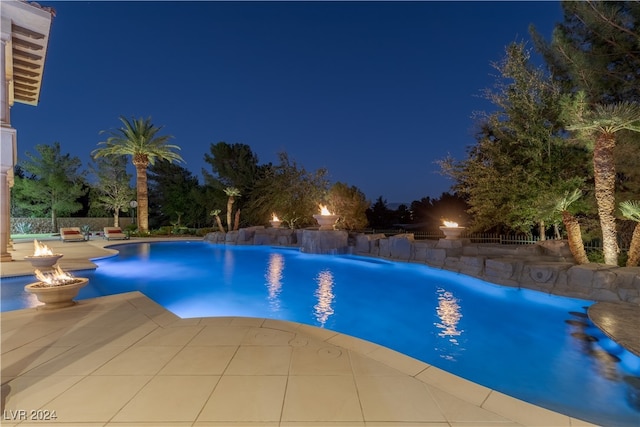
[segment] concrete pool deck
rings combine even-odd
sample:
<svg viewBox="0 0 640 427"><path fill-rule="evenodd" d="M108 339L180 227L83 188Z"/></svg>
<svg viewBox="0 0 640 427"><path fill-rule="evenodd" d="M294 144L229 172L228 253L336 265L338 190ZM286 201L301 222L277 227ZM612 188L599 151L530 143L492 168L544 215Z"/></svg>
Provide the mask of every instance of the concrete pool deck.
<svg viewBox="0 0 640 427"><path fill-rule="evenodd" d="M49 416L55 410L55 425L92 426L381 426L443 427L500 426L587 426L592 424L535 406L463 379L432 366L373 343L324 329L291 322L239 317L180 319L139 292L122 294L80 301L76 306L52 311L33 308L0 313L3 426L53 425L33 418ZM59 261L64 270L94 268L89 259L108 255L114 252L103 247L118 243L101 239L78 243L46 242L54 251L66 255ZM32 242L15 243L14 262L1 264L2 276L30 275L34 269L22 258L32 252Z"/></svg>

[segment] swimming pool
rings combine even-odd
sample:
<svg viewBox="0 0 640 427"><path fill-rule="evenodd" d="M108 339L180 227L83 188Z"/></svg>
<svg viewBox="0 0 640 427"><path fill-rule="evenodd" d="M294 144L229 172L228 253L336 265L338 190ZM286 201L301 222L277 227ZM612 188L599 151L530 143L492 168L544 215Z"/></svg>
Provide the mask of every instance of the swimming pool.
<svg viewBox="0 0 640 427"><path fill-rule="evenodd" d="M535 404L598 424L637 426L640 419L640 359L608 340L586 318L586 308L591 302L498 286L465 276L420 265L349 256L323 256L303 254L296 250L248 246L224 246L198 242L161 242L155 243L117 245L119 256L98 260L99 269L76 275L90 278L90 284L81 291L80 299L138 290L181 317L220 316L250 316L289 320L324 327L381 344L478 383ZM4 279L0 288L3 311L34 305L33 297L21 291L30 278Z"/></svg>

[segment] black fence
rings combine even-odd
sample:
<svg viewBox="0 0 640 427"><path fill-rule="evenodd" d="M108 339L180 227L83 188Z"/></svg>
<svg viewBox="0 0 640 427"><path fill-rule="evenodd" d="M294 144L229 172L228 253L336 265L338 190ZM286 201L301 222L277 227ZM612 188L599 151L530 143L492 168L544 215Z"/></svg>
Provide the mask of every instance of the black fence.
<svg viewBox="0 0 640 427"><path fill-rule="evenodd" d="M542 239L537 236L518 234L509 234L477 233L469 233L463 232L459 238L469 239L473 243L488 243L508 245L521 245L534 244ZM408 233L413 235L415 240L436 240L444 238L444 234L440 232L408 231L399 230L365 230L364 234L371 234L384 233L387 237L395 235ZM599 239L587 242L583 242L587 251L594 250L602 250L602 243ZM619 239L619 244L621 252L628 252L629 248L629 242L625 240Z"/></svg>

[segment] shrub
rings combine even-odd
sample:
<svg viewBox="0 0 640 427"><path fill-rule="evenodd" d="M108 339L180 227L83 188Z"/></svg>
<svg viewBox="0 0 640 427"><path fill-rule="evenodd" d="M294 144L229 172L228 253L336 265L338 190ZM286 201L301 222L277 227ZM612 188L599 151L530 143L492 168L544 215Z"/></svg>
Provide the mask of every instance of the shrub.
<svg viewBox="0 0 640 427"><path fill-rule="evenodd" d="M596 263L604 264L604 255L602 249L590 249L587 251L587 255L589 262ZM628 252L624 251L620 251L617 262L619 267L623 267L626 266L626 262L628 257Z"/></svg>
<svg viewBox="0 0 640 427"><path fill-rule="evenodd" d="M219 230L217 228L207 227L205 228L203 228L197 229L195 233L197 236L204 237L206 234L214 232Z"/></svg>
<svg viewBox="0 0 640 427"><path fill-rule="evenodd" d="M14 225L17 232L17 234L32 234L33 227L31 223L27 222L19 221L21 222L18 222Z"/></svg>
<svg viewBox="0 0 640 427"><path fill-rule="evenodd" d="M131 233L136 231L137 229L137 225L135 224L130 224L125 227L124 226L124 230L129 232Z"/></svg>
<svg viewBox="0 0 640 427"><path fill-rule="evenodd" d="M171 226L163 226L159 228L159 229L151 231L151 234L154 235L161 235L166 236L172 234L172 231L173 227Z"/></svg>
<svg viewBox="0 0 640 427"><path fill-rule="evenodd" d="M604 263L604 255L602 250L600 249L588 249L587 252L587 256L589 260L589 262L596 263Z"/></svg>

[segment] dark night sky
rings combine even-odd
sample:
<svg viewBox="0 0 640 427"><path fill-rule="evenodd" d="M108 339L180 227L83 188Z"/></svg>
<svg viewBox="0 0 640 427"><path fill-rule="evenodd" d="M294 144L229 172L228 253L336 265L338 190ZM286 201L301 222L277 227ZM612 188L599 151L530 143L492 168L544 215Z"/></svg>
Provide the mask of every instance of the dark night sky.
<svg viewBox="0 0 640 427"><path fill-rule="evenodd" d="M95 2L54 2L42 0L41 4L55 8L40 104L36 107L17 104L12 108L12 124L18 131L18 160L37 145L60 142L63 150L79 157L87 165L92 151L103 138L98 132L120 126L118 116L152 117L153 123L175 138L171 142L181 146L186 168L199 177L203 168L210 171L203 158L212 142L247 143L264 163L276 161L279 150L309 170L327 167L330 179L359 187L371 201L381 196L389 202L410 202L427 196L439 197L452 183L439 174L435 161L449 154L462 159L466 148L474 142L473 111L493 109L479 94L494 83L492 63L501 59L506 45L515 40L529 40L528 27L532 22L547 39L562 16L560 2Z"/></svg>

